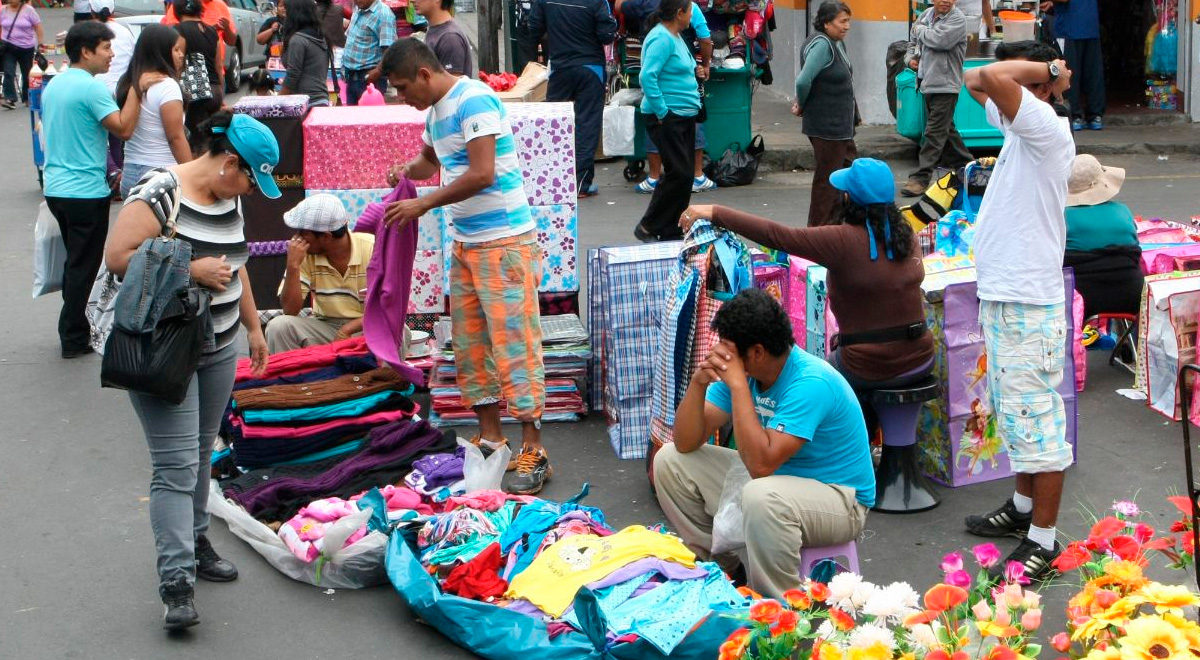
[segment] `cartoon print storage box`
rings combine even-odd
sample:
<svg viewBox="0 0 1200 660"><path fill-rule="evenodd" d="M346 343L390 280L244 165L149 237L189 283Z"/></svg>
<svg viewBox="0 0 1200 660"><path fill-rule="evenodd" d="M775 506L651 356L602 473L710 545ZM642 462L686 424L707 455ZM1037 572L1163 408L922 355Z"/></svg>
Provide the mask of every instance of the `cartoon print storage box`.
<svg viewBox="0 0 1200 660"><path fill-rule="evenodd" d="M325 189L360 190L387 187L387 171L392 164L408 162L422 151L426 113L404 105L350 106L313 108L303 123L305 188L310 190ZM438 185L437 175L417 185Z"/></svg>
<svg viewBox="0 0 1200 660"><path fill-rule="evenodd" d="M682 243L675 241L648 245L603 248L589 251L589 332L593 350L592 381L592 408L605 410L610 442L621 459L644 458L649 445L653 372L662 316L668 296L670 275L677 262Z"/></svg>
<svg viewBox="0 0 1200 660"><path fill-rule="evenodd" d="M1138 325L1139 338L1136 344L1138 355L1138 378L1146 394L1149 407L1175 421L1181 420L1178 374L1183 365L1196 363L1197 324L1200 319L1200 271L1188 271L1147 276L1143 292L1143 298Z"/></svg>
<svg viewBox="0 0 1200 660"><path fill-rule="evenodd" d="M927 475L952 487L1005 478L1012 475L1005 449L997 432L997 420L988 396L987 363L979 320L979 305L973 267L927 274L922 287L925 294L926 319L935 340L935 376L942 387L942 396L924 405L919 421L918 438L921 465ZM1077 340L1075 336L1072 305L1066 304L1067 330L1062 348L1064 355L1063 381L1056 387L1064 402L1067 421L1067 441L1075 447L1077 415L1073 342ZM1065 289L1073 295L1073 276L1067 271Z"/></svg>

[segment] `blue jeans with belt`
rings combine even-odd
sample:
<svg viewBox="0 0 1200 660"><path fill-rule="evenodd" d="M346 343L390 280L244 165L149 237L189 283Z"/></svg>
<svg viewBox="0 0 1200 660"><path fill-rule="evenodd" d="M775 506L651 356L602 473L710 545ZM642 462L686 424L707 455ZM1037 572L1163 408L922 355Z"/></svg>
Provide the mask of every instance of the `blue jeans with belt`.
<svg viewBox="0 0 1200 660"><path fill-rule="evenodd" d="M346 86L347 98L344 100L347 105L356 106L369 84L367 80L367 74L373 69L365 69L357 70L343 69L343 75ZM385 94L387 89L387 78L381 75L374 84L381 94Z"/></svg>
<svg viewBox="0 0 1200 660"><path fill-rule="evenodd" d="M210 462L213 444L233 388L238 355L235 343L224 348L201 356L198 369L190 384L184 401L178 405L154 396L133 392L129 393L132 405L141 422L149 449L153 471L151 480L149 512L157 550L157 567L161 583L184 576L190 585L195 581L195 538L207 531L210 519L208 508Z"/></svg>

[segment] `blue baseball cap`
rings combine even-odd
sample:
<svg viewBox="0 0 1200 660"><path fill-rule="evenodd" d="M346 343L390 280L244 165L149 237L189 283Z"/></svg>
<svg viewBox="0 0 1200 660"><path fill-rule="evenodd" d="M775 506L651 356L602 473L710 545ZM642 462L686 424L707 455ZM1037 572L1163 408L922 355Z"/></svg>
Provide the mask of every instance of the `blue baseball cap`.
<svg viewBox="0 0 1200 660"><path fill-rule="evenodd" d="M889 166L880 160L869 158L858 158L847 168L840 169L832 173L829 180L832 186L848 193L851 200L861 206L893 202L896 194L894 178Z"/></svg>
<svg viewBox="0 0 1200 660"><path fill-rule="evenodd" d="M273 133L261 122L254 118L244 114L234 114L226 133L228 140L243 160L250 168L260 191L268 198L277 200L281 195L273 177L273 171L278 163L280 156L279 145Z"/></svg>

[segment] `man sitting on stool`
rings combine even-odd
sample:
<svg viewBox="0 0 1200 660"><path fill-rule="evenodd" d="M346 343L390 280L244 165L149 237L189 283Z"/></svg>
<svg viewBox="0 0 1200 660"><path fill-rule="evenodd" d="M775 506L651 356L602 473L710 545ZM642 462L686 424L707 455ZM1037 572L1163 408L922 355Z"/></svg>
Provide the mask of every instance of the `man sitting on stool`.
<svg viewBox="0 0 1200 660"><path fill-rule="evenodd" d="M868 510L874 503L876 488L864 418L852 388L833 367L795 346L790 321L781 306L765 292L752 287L737 294L717 312L712 327L722 339L694 375L676 413L675 442L660 449L653 463L658 501L673 529L701 558L711 555L713 513L717 510L727 471L740 459L753 479L742 490L748 583L751 588L772 598L800 585L800 546L822 547L846 543L861 534ZM706 443L713 434L731 420L737 451Z"/></svg>
<svg viewBox="0 0 1200 660"><path fill-rule="evenodd" d="M298 231L288 243L286 272L279 289L279 295L285 316L276 317L267 324L266 337L270 352L275 353L344 339L361 332L368 265L374 249L374 236L350 232L348 228L349 216L340 200L331 194L318 194L306 199L282 217L286 225ZM297 316L311 293L313 317Z"/></svg>

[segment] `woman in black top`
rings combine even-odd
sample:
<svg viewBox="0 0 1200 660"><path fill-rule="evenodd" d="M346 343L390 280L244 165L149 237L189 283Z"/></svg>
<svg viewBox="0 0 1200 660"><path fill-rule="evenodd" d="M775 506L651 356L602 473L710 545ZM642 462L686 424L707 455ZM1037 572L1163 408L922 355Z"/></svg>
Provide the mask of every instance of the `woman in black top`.
<svg viewBox="0 0 1200 660"><path fill-rule="evenodd" d="M197 135L199 126L222 107L224 84L217 61L218 45L220 37L216 29L202 22L201 17L203 10L200 0L174 0L175 12L180 21L176 28L186 41L185 61L194 53L203 54L213 97L202 100L185 99L187 106L184 123L191 137ZM196 150L197 146L193 140L192 149Z"/></svg>
<svg viewBox="0 0 1200 660"><path fill-rule="evenodd" d="M284 0L287 8L283 34L285 47L283 55L283 62L287 73L281 91L285 94L302 94L310 97L309 106L329 105L327 82L331 69L331 50L322 33L314 0Z"/></svg>

